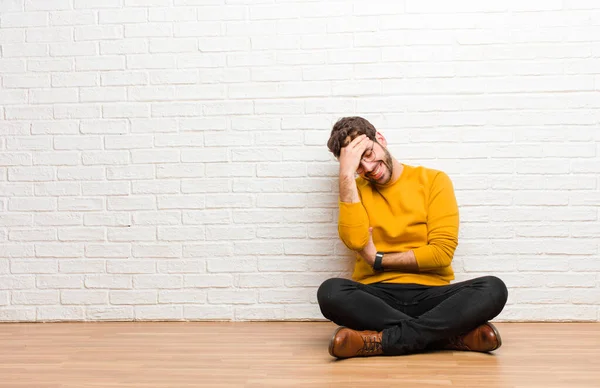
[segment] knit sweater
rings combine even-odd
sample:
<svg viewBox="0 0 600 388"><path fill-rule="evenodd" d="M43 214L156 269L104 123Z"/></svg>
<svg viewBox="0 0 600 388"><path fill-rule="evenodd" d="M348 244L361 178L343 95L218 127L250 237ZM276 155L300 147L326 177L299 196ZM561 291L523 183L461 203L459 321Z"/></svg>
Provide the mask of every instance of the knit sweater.
<svg viewBox="0 0 600 388"><path fill-rule="evenodd" d="M373 241L377 250L381 252L404 252L413 250L419 269L419 273L408 273L396 270L387 270L383 272L376 272L358 253L352 277L356 281L366 284L378 282L397 283L413 283L425 285L445 285L455 278L451 263L458 241L459 217L457 204L452 183L448 176L443 172L427 168L404 165L403 173L396 181L385 185L374 185L358 176L356 182L361 202L355 203L339 202L339 213L338 230L341 239L348 248L358 251L367 245L369 238L368 227L373 227Z"/></svg>

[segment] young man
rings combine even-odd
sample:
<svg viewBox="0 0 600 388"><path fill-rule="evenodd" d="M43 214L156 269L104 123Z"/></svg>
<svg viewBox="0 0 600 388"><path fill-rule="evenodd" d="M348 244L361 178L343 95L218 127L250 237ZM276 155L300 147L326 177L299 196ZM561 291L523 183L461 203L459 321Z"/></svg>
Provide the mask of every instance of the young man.
<svg viewBox="0 0 600 388"><path fill-rule="evenodd" d="M329 346L330 355L339 358L381 355L399 355L434 349L466 350L484 352L492 351L501 346L501 338L496 328L489 321L502 311L508 296L505 284L498 278L489 276L451 284L454 274L451 263L458 241L459 214L452 183L444 172L401 164L388 152L386 139L366 120L360 117L347 117L339 120L333 127L327 146L339 161L339 236L347 247L358 252L352 279L335 278L326 280L318 290L318 301L323 315L342 327L336 329Z"/></svg>

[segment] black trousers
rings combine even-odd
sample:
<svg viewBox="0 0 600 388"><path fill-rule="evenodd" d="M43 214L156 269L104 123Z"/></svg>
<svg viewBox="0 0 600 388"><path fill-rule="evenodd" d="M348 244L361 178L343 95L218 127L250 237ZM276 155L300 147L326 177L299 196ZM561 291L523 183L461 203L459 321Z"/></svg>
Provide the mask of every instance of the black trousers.
<svg viewBox="0 0 600 388"><path fill-rule="evenodd" d="M385 355L399 355L434 349L444 340L467 332L495 317L501 312L507 302L508 292L503 281L496 277L487 276L443 286L427 286L415 284L402 284L378 283L366 285L348 279L334 278L326 280L318 290L317 296L321 311L325 317L337 324L356 330L368 330L383 331L382 346Z"/></svg>

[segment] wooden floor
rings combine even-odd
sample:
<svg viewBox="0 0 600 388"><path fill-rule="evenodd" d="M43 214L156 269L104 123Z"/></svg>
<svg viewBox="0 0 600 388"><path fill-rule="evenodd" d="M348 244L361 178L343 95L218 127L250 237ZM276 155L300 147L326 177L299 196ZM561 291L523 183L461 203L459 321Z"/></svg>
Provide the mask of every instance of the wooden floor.
<svg viewBox="0 0 600 388"><path fill-rule="evenodd" d="M258 323L125 322L121 323L64 323L0 324L0 387L56 388L109 387L339 387L529 387L600 387L600 323L497 324L503 338L503 346L492 355L468 352L440 352L405 356L360 358L336 361L327 353L327 345L335 326L330 323Z"/></svg>

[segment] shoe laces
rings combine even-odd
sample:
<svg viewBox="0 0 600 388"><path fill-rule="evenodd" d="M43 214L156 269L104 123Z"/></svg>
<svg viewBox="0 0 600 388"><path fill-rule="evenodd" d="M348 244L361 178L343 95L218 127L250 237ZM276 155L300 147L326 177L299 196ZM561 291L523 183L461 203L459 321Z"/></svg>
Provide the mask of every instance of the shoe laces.
<svg viewBox="0 0 600 388"><path fill-rule="evenodd" d="M360 337L362 337L363 343L363 347L359 350L358 354L367 354L365 355L381 352L382 348L381 340L379 339L377 335L364 335Z"/></svg>

